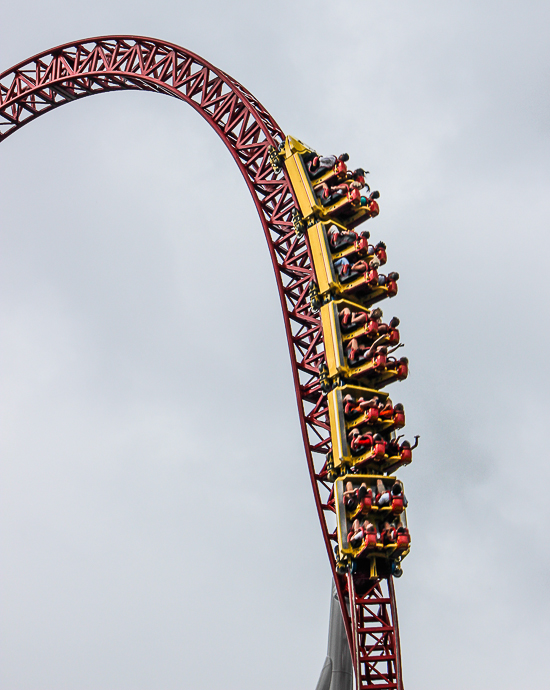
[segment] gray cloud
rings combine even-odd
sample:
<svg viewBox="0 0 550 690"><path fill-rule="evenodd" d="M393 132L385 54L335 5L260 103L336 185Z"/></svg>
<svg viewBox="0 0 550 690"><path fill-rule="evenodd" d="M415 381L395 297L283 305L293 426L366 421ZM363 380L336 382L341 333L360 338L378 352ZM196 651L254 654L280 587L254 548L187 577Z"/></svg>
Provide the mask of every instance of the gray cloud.
<svg viewBox="0 0 550 690"><path fill-rule="evenodd" d="M324 657L330 577L303 458L284 332L268 253L248 192L224 147L197 115L173 99L127 92L83 100L40 119L2 143L1 373L1 685L8 690L137 690L183 688L313 687ZM194 50L238 79L262 101L287 132L326 152L350 151L352 164L364 164L381 196L381 214L370 228L373 238L387 240L390 266L401 273L400 293L384 310L400 316L411 367L411 380L393 387L392 397L406 404L408 435L422 434L414 465L404 471L414 546L398 588L406 687L505 689L543 684L548 674L549 569L546 437L548 370L546 197L548 186L547 4L543 3L328 2L278 3L276 21L258 3L208 0L197 6L114 1L89 5L29 0L4 9L0 38L2 69L59 42L116 31L157 36Z"/></svg>

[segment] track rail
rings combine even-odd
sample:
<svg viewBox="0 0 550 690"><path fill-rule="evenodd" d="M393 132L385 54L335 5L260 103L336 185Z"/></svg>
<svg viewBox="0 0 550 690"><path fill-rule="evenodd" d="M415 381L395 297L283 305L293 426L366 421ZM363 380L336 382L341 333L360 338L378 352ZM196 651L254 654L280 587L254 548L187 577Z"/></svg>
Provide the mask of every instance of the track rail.
<svg viewBox="0 0 550 690"><path fill-rule="evenodd" d="M247 183L260 217L275 271L289 348L303 439L316 506L341 605L347 635L355 665L357 690L402 689L396 606L392 581L376 581L370 589L360 595L354 593L352 578L346 579L336 573L333 546L336 541L333 525L333 509L328 503L332 486L326 477L326 456L331 446L327 400L320 387L319 367L325 362L321 317L311 309L308 298L309 287L315 276L307 236L295 234L291 214L297 206L291 183L285 171L275 172L270 163L269 147L278 148L286 136L265 108L238 82L200 57L176 45L150 38L133 36L107 36L68 43L31 58L0 74L0 141L41 115L69 102L107 91L136 90L159 92L186 102L208 121L227 146ZM352 599L349 609L345 602L348 596Z"/></svg>

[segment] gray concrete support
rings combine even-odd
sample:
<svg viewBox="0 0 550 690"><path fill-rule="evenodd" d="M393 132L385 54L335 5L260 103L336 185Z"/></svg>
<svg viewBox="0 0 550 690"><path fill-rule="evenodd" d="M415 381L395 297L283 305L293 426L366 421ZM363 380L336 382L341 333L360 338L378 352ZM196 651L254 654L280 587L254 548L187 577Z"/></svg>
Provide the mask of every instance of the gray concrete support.
<svg viewBox="0 0 550 690"><path fill-rule="evenodd" d="M353 690L353 666L346 634L335 586L333 581L332 586L327 656L315 690Z"/></svg>

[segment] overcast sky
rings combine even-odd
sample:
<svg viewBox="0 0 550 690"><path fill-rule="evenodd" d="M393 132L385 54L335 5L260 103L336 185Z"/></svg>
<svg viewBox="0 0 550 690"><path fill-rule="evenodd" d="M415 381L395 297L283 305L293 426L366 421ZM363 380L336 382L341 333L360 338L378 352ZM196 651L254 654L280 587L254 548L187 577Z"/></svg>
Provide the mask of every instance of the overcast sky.
<svg viewBox="0 0 550 690"><path fill-rule="evenodd" d="M37 120L2 143L0 161L1 215L0 687L4 690L257 690L306 690L315 686L325 655L331 577L308 480L276 287L263 234L244 181L216 134L185 104L157 94L119 93L84 99ZM373 239L388 242L389 269L401 273L399 296L383 306L387 317L398 315L410 365L410 379L389 389L407 410L407 437L422 434L413 465L403 470L413 545L397 587L406 690L504 690L545 686L549 675L550 593L548 403L550 368L548 199L550 10L547 2L395 0L181 2L4 0L0 28L0 70L60 43L102 34L142 34L174 42L204 57L239 80L266 106L283 129L326 154L349 152L352 165L370 169L369 183L381 192L379 217L368 224Z"/></svg>

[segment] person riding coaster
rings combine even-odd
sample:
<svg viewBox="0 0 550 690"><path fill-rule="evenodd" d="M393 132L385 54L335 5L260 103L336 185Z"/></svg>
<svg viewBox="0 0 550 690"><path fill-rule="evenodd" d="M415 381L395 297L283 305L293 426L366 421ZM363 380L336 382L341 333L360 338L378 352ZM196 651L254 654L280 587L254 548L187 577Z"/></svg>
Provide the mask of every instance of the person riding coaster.
<svg viewBox="0 0 550 690"><path fill-rule="evenodd" d="M398 290L397 283L400 273L392 272L386 276L378 273L378 261L375 257L371 259L360 259L352 263L345 255L333 261L333 265L336 275L341 285L340 291L344 294L361 294L364 301L365 306L369 306L369 300L378 301L387 297L394 297Z"/></svg>
<svg viewBox="0 0 550 690"><path fill-rule="evenodd" d="M368 328L366 329L366 333L371 334L379 333L386 334L397 328L400 322L397 317L393 317L388 325L382 322L383 313L381 309L377 307L371 310L359 311L353 311L348 307L344 307L339 312L340 329L345 333L355 330L360 326L368 324Z"/></svg>
<svg viewBox="0 0 550 690"><path fill-rule="evenodd" d="M396 530L396 551L405 550L409 548L411 540L409 530L404 526L401 523Z"/></svg>
<svg viewBox="0 0 550 690"><path fill-rule="evenodd" d="M351 222L350 217L356 216L362 209L365 211L358 220L353 222L353 227L358 224L364 221L379 215L379 206L376 200L380 195L378 191L371 192L368 197L361 195L360 188L356 188L358 183L351 183L356 186L350 185L348 193L331 204L327 205L322 203L322 206L326 206L326 210L323 213L323 218L333 218L344 223Z"/></svg>
<svg viewBox="0 0 550 690"><path fill-rule="evenodd" d="M379 396L374 396L368 399L360 396L357 400L350 394L346 394L343 399L344 415L346 419L352 419L366 414L368 420L377 421L382 410L386 409L387 403L382 402Z"/></svg>
<svg viewBox="0 0 550 690"><path fill-rule="evenodd" d="M377 245L369 244L368 240L371 234L367 231L356 232L358 231L344 228L341 224L334 222L325 227L325 230L330 250L334 261L344 257L352 264L358 260L363 259L373 267L377 269L387 262L387 254L384 248L384 243L380 242Z"/></svg>
<svg viewBox="0 0 550 690"><path fill-rule="evenodd" d="M343 493L343 501L345 509L349 513L353 513L358 509L362 512L368 512L372 506L373 496L372 489L368 488L364 482L363 482L359 488L354 488L353 483L349 480L346 484L346 489Z"/></svg>
<svg viewBox="0 0 550 690"><path fill-rule="evenodd" d="M308 174L311 180L318 178L322 175L332 170L335 176L339 179L346 179L347 175L347 168L346 164L349 159L349 155L346 152L337 157L332 155L328 156L318 156L314 154L307 163L307 168Z"/></svg>
<svg viewBox="0 0 550 690"><path fill-rule="evenodd" d="M386 451L389 456L398 456L403 460L412 461L412 451L419 446L419 435L415 435L415 441L412 446L409 441L405 440L399 445L399 440L404 436L400 435L395 438L387 442L387 447Z"/></svg>
<svg viewBox="0 0 550 690"><path fill-rule="evenodd" d="M393 426L397 429L405 425L405 410L402 403L393 404L391 398L387 398L386 402L383 405L378 415L381 422L392 422Z"/></svg>
<svg viewBox="0 0 550 690"><path fill-rule="evenodd" d="M369 459L375 461L382 461L386 453L386 443L380 434L373 434L369 432L365 433L361 433L359 429L353 428L348 435L348 439L352 455L362 455L369 452Z"/></svg>
<svg viewBox="0 0 550 690"><path fill-rule="evenodd" d="M400 340L400 334L398 328L400 321L398 317L392 317L388 325L384 324L379 328L379 333L382 335L388 334L388 341L390 345L397 345Z"/></svg>
<svg viewBox="0 0 550 690"><path fill-rule="evenodd" d="M398 428L405 426L405 416L404 407L401 403L397 403L393 408L392 415L389 416L393 422L395 427ZM381 414L382 417L383 410Z"/></svg>
<svg viewBox="0 0 550 690"><path fill-rule="evenodd" d="M368 284L374 287L387 285L391 282L396 282L399 278L398 272L392 272L386 276L382 274L378 274L378 270L380 263L376 256L370 257L352 262L345 256L344 256L333 261L333 265L341 282L346 282L362 274L365 274Z"/></svg>
<svg viewBox="0 0 550 690"><path fill-rule="evenodd" d="M412 462L412 451L418 446L420 436L416 434L414 445L405 439L400 445L399 440L402 435L395 439L386 440L380 433L375 433L354 427L349 432L347 436L351 455L355 458L351 472L358 472L363 465L373 463L380 464L387 463L403 465Z"/></svg>
<svg viewBox="0 0 550 690"><path fill-rule="evenodd" d="M343 397L344 416L349 419L362 415L366 412L368 417L377 419L380 411L384 406L379 397L375 396L367 400L361 397L356 401L350 393Z"/></svg>
<svg viewBox="0 0 550 690"><path fill-rule="evenodd" d="M389 369L394 369L395 371L394 376L386 381L386 386L390 381L397 380L403 380L407 378L408 374L408 365L409 361L407 357L403 357L398 360L395 358L390 358L387 363Z"/></svg>
<svg viewBox="0 0 550 690"><path fill-rule="evenodd" d="M373 316L374 312L382 312L378 309L373 310L373 312L363 311L352 311L350 308L346 307L339 312L340 329L344 332L352 331L368 323L368 327L367 331L371 333L378 333L378 322Z"/></svg>
<svg viewBox="0 0 550 690"><path fill-rule="evenodd" d="M408 358L403 357L398 360L394 357L389 357L383 353L376 353L376 356L371 360L365 363L360 362L358 365L353 365L349 375L352 379L356 379L360 381L364 378L367 379L366 383L370 386L375 386L379 387L386 386L395 381L401 381L406 379L408 375Z"/></svg>
<svg viewBox="0 0 550 690"><path fill-rule="evenodd" d="M386 520L384 523L384 527L380 533L380 540L384 546L395 543L397 538L397 527L390 522Z"/></svg>
<svg viewBox="0 0 550 690"><path fill-rule="evenodd" d="M395 409L392 402L389 397L386 402L380 411L380 419L390 419L393 417Z"/></svg>
<svg viewBox="0 0 550 690"><path fill-rule="evenodd" d="M368 275L368 279L367 282L373 286L378 285L378 276L376 264L372 261L368 262L364 260L359 260L352 263L345 257L343 257L334 261L333 264L337 274L341 282L346 282L362 274Z"/></svg>
<svg viewBox="0 0 550 690"><path fill-rule="evenodd" d="M344 334L344 347L349 361L358 363L361 359L365 359L365 353L368 353L374 342L385 345L395 346L399 344L400 334L397 326L400 320L395 317L387 324L379 324L375 321L367 318L361 320L366 327L356 334L350 340L346 340Z"/></svg>
<svg viewBox="0 0 550 690"><path fill-rule="evenodd" d="M401 514L408 503L405 495L403 491L403 486L400 481L395 481L395 482L389 491L384 484L383 480L379 479L377 481L377 493L375 497L375 503L379 508L390 507L394 514Z"/></svg>
<svg viewBox="0 0 550 690"><path fill-rule="evenodd" d="M360 444L355 432L353 434L356 439L352 447L352 431L357 429L363 435L369 432L373 435L378 433L378 429L386 435L397 429L402 428L405 424L405 415L403 403L393 404L389 397L384 403L378 396L367 399L360 397L357 401L352 395L348 394L343 397L342 403L347 432L346 432L352 455L355 455L354 451L364 444ZM402 459L408 459L407 445L404 441L404 446L398 453ZM417 446L409 448L409 453ZM395 457L394 453L390 454Z"/></svg>
<svg viewBox="0 0 550 690"><path fill-rule="evenodd" d="M403 550L409 547L410 543L410 537L409 530L398 520L396 525L388 520L384 521L384 526L380 533L380 540L384 546L390 546L394 545L398 548L394 550Z"/></svg>
<svg viewBox="0 0 550 690"><path fill-rule="evenodd" d="M373 248L373 252L378 258L380 262L380 266L386 264L387 261L386 244L380 240Z"/></svg>
<svg viewBox="0 0 550 690"><path fill-rule="evenodd" d="M360 191L364 186L358 181L353 180L352 182L347 181L336 186L330 187L324 183L314 188L316 195L322 206L329 206L335 203L339 200L347 196L352 205L356 206L360 206L361 195Z"/></svg>
<svg viewBox="0 0 550 690"><path fill-rule="evenodd" d="M360 547L367 548L376 548L377 544L377 531L375 526L369 520L364 520L362 524L357 518L353 521L351 529L348 534L348 541L351 547L355 549Z"/></svg>
<svg viewBox="0 0 550 690"><path fill-rule="evenodd" d="M354 244L361 240L361 245L368 251L369 247L368 242L370 235L369 231L363 231L359 233L353 230L349 230L341 228L334 224L331 224L327 231L327 237L331 251L336 252L341 250L346 247ZM362 246L357 249L362 250Z"/></svg>
<svg viewBox="0 0 550 690"><path fill-rule="evenodd" d="M314 186L314 191L323 206L328 206L344 196L352 193L353 189L355 193L364 188L370 193L370 188L365 179L365 171L360 168L349 174L345 181L338 185L330 186L325 182L319 184ZM360 193L357 201L360 203Z"/></svg>
<svg viewBox="0 0 550 690"><path fill-rule="evenodd" d="M352 367L361 365L373 361L373 368L380 369L386 366L388 356L405 345L400 343L388 349L386 345L382 344L386 339L386 335L380 335L372 344L362 345L357 338L353 338L347 345L345 352L349 366Z"/></svg>

